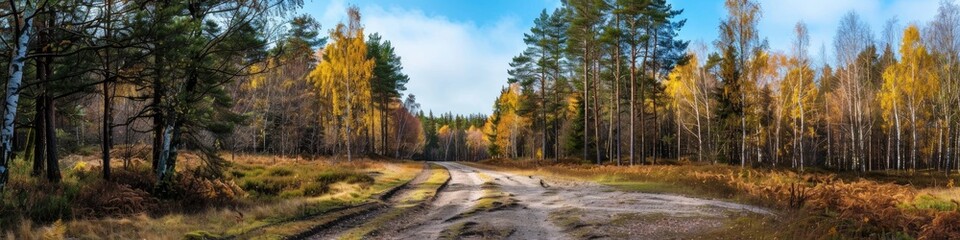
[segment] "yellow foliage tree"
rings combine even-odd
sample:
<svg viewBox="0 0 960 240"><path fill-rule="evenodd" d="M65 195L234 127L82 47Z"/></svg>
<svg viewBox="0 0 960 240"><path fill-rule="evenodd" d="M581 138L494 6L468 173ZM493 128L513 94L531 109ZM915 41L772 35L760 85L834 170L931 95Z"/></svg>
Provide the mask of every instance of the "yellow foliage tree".
<svg viewBox="0 0 960 240"><path fill-rule="evenodd" d="M683 129L690 133L697 142L698 156L697 161L703 161L704 143L708 135L704 128L709 126L711 111L711 98L710 93L714 86L708 81L705 70L700 64L698 57L696 53L691 52L689 60L684 64L678 66L670 73L668 78L664 83L666 95L671 97L671 104L676 114L677 130L678 152L680 145L680 130Z"/></svg>
<svg viewBox="0 0 960 240"><path fill-rule="evenodd" d="M911 131L911 146L910 159L916 168L918 128L923 128L923 122L921 114L929 114L933 109L927 109L930 98L937 94L939 84L934 72L934 60L924 46L917 26L911 25L905 29L900 49L901 61L888 67L883 74L884 83L878 96L886 125L895 127L897 132L898 167L903 167L900 149L902 122L900 117L901 111L908 115L907 121Z"/></svg>
<svg viewBox="0 0 960 240"><path fill-rule="evenodd" d="M805 122L815 122L815 115L814 113L818 94L818 89L814 81L814 72L806 62L797 58L791 58L789 61L791 66L780 85L781 92L779 97L783 99L782 103L788 124L793 130L792 142L791 147L792 151L793 167L799 166L802 172L804 166L803 149L803 142L805 137L814 137L816 133L813 125Z"/></svg>
<svg viewBox="0 0 960 240"><path fill-rule="evenodd" d="M333 42L323 49L323 57L319 65L309 74L308 78L316 87L319 97L326 98L332 118L327 122L337 126L338 131L337 136L346 141L348 161L352 159L351 146L352 139L365 129L362 123L374 115L369 107L371 99L370 82L375 61L367 57L367 46L364 40L364 32L360 22L360 13L356 7L350 7L348 11L349 21L348 25L338 24L330 33L330 38Z"/></svg>
<svg viewBox="0 0 960 240"><path fill-rule="evenodd" d="M497 157L501 154L513 157L519 156L519 149L517 143L521 132L529 125L529 121L518 114L517 112L520 107L520 102L521 98L520 87L518 84L511 84L508 88L504 89L496 100L494 113L487 121L484 127L484 131L491 145L491 151L492 157Z"/></svg>

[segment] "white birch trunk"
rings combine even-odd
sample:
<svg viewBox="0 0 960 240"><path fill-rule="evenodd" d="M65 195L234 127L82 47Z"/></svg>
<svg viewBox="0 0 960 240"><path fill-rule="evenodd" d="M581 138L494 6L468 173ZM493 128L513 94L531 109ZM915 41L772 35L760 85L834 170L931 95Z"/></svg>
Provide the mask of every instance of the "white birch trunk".
<svg viewBox="0 0 960 240"><path fill-rule="evenodd" d="M9 173L8 164L12 155L12 147L14 131L14 122L16 115L22 83L28 45L33 33L31 32L33 19L37 10L30 4L24 1L22 6L26 9L22 12L23 20L23 25L20 30L20 34L17 39L14 51L9 64L9 77L5 94L3 114L3 125L0 129L0 144L2 144L2 153L0 153L0 192L4 189ZM10 22L17 21L13 18Z"/></svg>

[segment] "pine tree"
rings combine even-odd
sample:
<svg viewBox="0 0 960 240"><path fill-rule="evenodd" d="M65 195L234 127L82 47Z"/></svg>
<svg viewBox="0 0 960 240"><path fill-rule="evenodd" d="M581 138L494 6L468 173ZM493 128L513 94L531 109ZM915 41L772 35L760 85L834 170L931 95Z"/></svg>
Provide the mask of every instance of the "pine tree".
<svg viewBox="0 0 960 240"><path fill-rule="evenodd" d="M409 81L409 77L402 72L401 59L396 54L390 41L386 40L382 40L379 34L375 33L370 35L367 41L368 55L369 59L374 59L375 63L370 85L374 108L379 111L381 154L385 154L389 145L388 127L390 120L391 103L398 102L401 96L401 92L406 90L405 84Z"/></svg>

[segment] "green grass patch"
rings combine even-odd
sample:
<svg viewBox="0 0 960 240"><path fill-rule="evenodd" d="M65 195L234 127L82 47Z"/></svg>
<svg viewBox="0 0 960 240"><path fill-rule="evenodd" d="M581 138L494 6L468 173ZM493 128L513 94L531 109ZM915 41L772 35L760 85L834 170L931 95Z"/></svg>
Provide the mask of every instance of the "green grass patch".
<svg viewBox="0 0 960 240"><path fill-rule="evenodd" d="M919 194L914 198L913 202L906 204L901 204L900 207L903 208L912 208L914 207L918 209L931 209L941 211L954 211L958 209L958 204L955 200L953 201L948 200L928 194Z"/></svg>

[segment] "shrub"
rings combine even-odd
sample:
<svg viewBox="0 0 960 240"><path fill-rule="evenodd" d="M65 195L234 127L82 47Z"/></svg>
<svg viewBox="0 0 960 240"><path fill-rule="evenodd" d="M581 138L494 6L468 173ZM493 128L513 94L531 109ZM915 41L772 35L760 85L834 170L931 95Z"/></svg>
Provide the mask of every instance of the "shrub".
<svg viewBox="0 0 960 240"><path fill-rule="evenodd" d="M4 194L7 195L0 208L4 213L0 218L0 223L10 223L18 221L14 218L26 217L36 222L43 223L49 223L61 219L70 219L73 215L71 208L71 200L77 195L78 190L75 184L56 184L33 178L22 178L18 177L11 179Z"/></svg>
<svg viewBox="0 0 960 240"><path fill-rule="evenodd" d="M316 177L316 181L322 184L330 184L343 181L344 182L352 184L368 184L373 183L374 179L367 175L359 173L352 172L336 171L329 171L321 173Z"/></svg>
<svg viewBox="0 0 960 240"><path fill-rule="evenodd" d="M156 211L159 205L159 200L154 197L144 190L134 188L129 185L108 181L98 181L83 187L75 202L73 210L78 218L122 217L135 215L148 212Z"/></svg>
<svg viewBox="0 0 960 240"><path fill-rule="evenodd" d="M267 175L276 177L280 177L289 176L294 174L294 170L291 169L287 167L272 167L267 171Z"/></svg>
<svg viewBox="0 0 960 240"><path fill-rule="evenodd" d="M235 184L232 180L228 180L206 177L193 173L187 172L177 176L176 188L180 196L177 198L182 206L190 210L216 206L222 206L233 205L240 201L240 199L247 196L247 193L240 187Z"/></svg>
<svg viewBox="0 0 960 240"><path fill-rule="evenodd" d="M938 213L931 223L923 227L919 239L960 239L960 216L960 212L956 211L951 211L947 212L942 212Z"/></svg>
<svg viewBox="0 0 960 240"><path fill-rule="evenodd" d="M280 177L261 176L255 177L245 178L240 186L243 190L251 192L259 196L276 196L285 190L294 189L298 188L301 181L293 177Z"/></svg>
<svg viewBox="0 0 960 240"><path fill-rule="evenodd" d="M330 191L329 185L325 185L313 182L305 184L304 184L302 188L302 192L303 196L311 196L309 197L319 196L326 193Z"/></svg>

